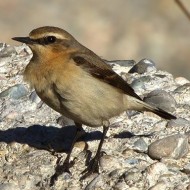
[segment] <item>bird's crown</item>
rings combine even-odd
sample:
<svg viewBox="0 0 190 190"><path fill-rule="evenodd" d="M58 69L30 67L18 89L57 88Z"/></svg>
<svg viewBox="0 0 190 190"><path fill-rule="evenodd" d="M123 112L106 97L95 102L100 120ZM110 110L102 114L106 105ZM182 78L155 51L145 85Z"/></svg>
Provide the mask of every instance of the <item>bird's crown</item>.
<svg viewBox="0 0 190 190"><path fill-rule="evenodd" d="M40 39L50 36L54 37L61 40L62 39L70 39L74 37L71 35L66 31L60 28L56 27L49 26L45 26L43 27L42 27L35 29L30 32L29 37L34 40L39 39Z"/></svg>

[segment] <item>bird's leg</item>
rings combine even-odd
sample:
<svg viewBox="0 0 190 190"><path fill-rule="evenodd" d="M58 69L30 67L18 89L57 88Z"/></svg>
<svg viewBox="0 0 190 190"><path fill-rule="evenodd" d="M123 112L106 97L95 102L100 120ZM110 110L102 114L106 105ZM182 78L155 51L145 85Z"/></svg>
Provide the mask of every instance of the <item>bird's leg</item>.
<svg viewBox="0 0 190 190"><path fill-rule="evenodd" d="M75 124L77 129L76 132L75 136L73 140L69 151L65 160L63 164L64 167L65 165L65 172L66 172L70 173L69 168L73 166L74 162L75 161L71 161L70 163L70 158L75 142L76 144L77 139L78 139L82 136L83 132L82 128L82 124L76 123Z"/></svg>
<svg viewBox="0 0 190 190"><path fill-rule="evenodd" d="M63 164L60 164L60 159L58 159L57 164L55 170L55 174L51 177L50 184L51 185L53 185L57 179L62 173L66 172L70 173L69 167L70 168L74 165L74 161L71 161L70 163L70 158L74 145L77 140L78 139L82 136L83 132L82 125L83 124L75 123L77 130L76 128L76 133L71 145L70 149L67 155L65 160L64 160Z"/></svg>
<svg viewBox="0 0 190 190"><path fill-rule="evenodd" d="M93 173L99 173L99 165L100 159L102 155L102 152L101 151L104 140L107 132L109 128L109 122L104 122L103 125L104 123L103 128L103 134L100 141L98 148L98 149L95 156L90 162L86 169L81 173L84 174L80 179L81 180L85 179L87 177Z"/></svg>

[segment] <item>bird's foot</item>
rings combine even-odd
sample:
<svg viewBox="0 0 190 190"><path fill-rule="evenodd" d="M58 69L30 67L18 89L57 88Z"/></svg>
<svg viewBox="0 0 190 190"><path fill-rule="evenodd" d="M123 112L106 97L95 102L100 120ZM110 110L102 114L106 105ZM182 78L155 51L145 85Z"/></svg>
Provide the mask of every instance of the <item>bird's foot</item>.
<svg viewBox="0 0 190 190"><path fill-rule="evenodd" d="M75 162L74 160L69 162L67 159L66 159L62 165L60 162L61 159L59 157L56 163L56 166L54 175L52 176L51 177L50 182L50 186L53 186L54 185L56 180L57 180L59 176L66 172L67 173L71 174L70 169L74 164Z"/></svg>
<svg viewBox="0 0 190 190"><path fill-rule="evenodd" d="M87 167L82 173L82 178L81 176L80 180L83 180L89 176L94 173L99 173L100 161L100 159L103 155L104 154L106 153L102 151L103 152L99 152L101 153L95 155L95 156L89 163Z"/></svg>

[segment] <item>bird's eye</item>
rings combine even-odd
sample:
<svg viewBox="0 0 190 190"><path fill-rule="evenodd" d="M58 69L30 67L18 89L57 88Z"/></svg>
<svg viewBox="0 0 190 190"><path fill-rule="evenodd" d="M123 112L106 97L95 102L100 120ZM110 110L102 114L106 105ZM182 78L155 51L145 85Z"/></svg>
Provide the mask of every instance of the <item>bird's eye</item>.
<svg viewBox="0 0 190 190"><path fill-rule="evenodd" d="M46 44L54 43L56 41L56 37L54 36L47 36L45 39Z"/></svg>

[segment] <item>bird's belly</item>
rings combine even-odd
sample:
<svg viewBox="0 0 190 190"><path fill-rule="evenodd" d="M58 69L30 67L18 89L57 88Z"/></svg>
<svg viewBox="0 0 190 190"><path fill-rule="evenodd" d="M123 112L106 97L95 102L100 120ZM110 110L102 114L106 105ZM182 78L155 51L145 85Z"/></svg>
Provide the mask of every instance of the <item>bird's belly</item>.
<svg viewBox="0 0 190 190"><path fill-rule="evenodd" d="M89 126L101 126L103 122L109 120L110 118L120 114L120 113L124 111L123 94L118 90L110 85L90 76L86 77L80 79L76 82L72 84L65 94L63 93L64 100L62 102L63 107L65 108L63 114L64 114L72 119L77 122L85 124Z"/></svg>

